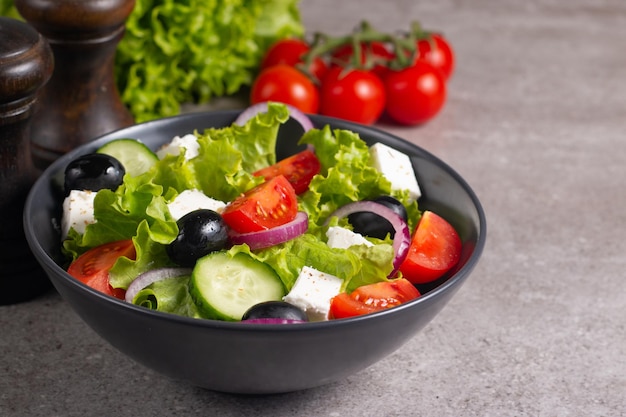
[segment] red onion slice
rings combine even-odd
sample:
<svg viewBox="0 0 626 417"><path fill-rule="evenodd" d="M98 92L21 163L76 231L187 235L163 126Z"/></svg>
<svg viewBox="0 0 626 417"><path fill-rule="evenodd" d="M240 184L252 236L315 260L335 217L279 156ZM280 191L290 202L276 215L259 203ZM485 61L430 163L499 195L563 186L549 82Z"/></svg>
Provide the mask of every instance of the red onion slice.
<svg viewBox="0 0 626 417"><path fill-rule="evenodd" d="M191 268L181 268L174 267L170 268L161 268L147 271L136 277L129 286L125 295L125 302L131 303L140 290L141 290L153 283L167 279L191 274L192 270Z"/></svg>
<svg viewBox="0 0 626 417"><path fill-rule="evenodd" d="M266 112L268 108L268 102L261 102L253 105L245 109L235 120L234 124L241 125L245 124L250 119L260 113ZM291 105L285 104L290 113L290 117L297 121L301 125L305 132L314 128L313 123L309 117L304 113Z"/></svg>
<svg viewBox="0 0 626 417"><path fill-rule="evenodd" d="M294 220L283 225L269 229L257 232L245 233L237 233L232 230L229 236L231 243L236 245L245 243L253 250L265 248L273 246L290 240L306 232L308 228L308 215L304 212L298 212Z"/></svg>
<svg viewBox="0 0 626 417"><path fill-rule="evenodd" d="M329 216L328 223L332 217L342 218L357 212L372 212L383 217L391 223L395 231L395 235L393 241L393 247L395 256L393 262L393 271L387 276L394 277L397 272L400 265L406 258L411 241L411 235L407 223L396 213L388 207L379 203L372 201L359 201L344 205Z"/></svg>

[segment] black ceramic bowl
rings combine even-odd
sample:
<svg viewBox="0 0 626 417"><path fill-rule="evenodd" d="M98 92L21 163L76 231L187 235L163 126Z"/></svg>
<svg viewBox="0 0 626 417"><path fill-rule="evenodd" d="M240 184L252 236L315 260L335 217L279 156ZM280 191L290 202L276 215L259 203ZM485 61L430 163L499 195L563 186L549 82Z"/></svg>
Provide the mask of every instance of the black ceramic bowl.
<svg viewBox="0 0 626 417"><path fill-rule="evenodd" d="M35 257L45 270L56 289L84 321L113 346L136 361L166 376L212 390L235 393L278 393L306 389L339 380L365 368L395 351L429 323L451 298L467 278L479 259L485 243L486 226L484 213L477 197L468 185L454 170L426 151L406 141L375 129L324 117L311 117L318 127L326 124L358 132L367 143L382 142L410 155L423 195L420 200L420 208L432 210L448 219L460 234L463 244L462 259L454 270L428 288L420 288L424 295L417 299L386 311L355 318L298 325L266 325L235 323L187 318L148 310L101 294L74 279L63 270L59 230L62 196L57 193L54 183L69 161L80 155L94 150L112 139L129 137L140 139L154 150L175 136L210 127L219 127L232 124L238 112L220 112L187 114L137 125L108 134L61 157L44 172L33 187L26 202L24 214L25 233ZM280 157L296 152L292 140L284 140L298 125L290 121L281 130L278 147Z"/></svg>

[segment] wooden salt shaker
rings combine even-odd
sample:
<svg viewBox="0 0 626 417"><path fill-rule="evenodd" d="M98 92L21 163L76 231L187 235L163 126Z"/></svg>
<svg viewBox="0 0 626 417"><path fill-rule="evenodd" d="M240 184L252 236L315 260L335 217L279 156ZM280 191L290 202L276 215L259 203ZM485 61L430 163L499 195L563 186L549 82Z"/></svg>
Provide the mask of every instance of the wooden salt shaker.
<svg viewBox="0 0 626 417"><path fill-rule="evenodd" d="M125 21L134 8L135 0L105 0L95 1L73 0L14 0L15 5L21 15L47 39L53 51L55 63L54 72L50 81L42 90L36 115L33 119L31 142L33 157L36 166L42 170L61 155L108 132L133 124L133 118L121 101L115 82L114 73L115 50L125 31Z"/></svg>
<svg viewBox="0 0 626 417"><path fill-rule="evenodd" d="M23 22L5 17L0 17L0 305L11 304L27 300L41 294L50 287L50 283L30 251L24 235L22 218L24 203L30 188L36 179L37 173L31 160L30 145L30 123L37 94L41 88L51 77L54 65L52 52L46 40L30 26Z"/></svg>

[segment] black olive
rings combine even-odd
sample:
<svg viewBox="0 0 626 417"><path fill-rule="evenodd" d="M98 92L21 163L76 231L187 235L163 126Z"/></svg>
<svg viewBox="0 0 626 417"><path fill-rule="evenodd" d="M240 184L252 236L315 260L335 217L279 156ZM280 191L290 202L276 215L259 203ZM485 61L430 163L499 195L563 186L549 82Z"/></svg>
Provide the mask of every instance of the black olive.
<svg viewBox="0 0 626 417"><path fill-rule="evenodd" d="M171 260L181 266L188 267L192 267L198 259L210 253L224 249L228 241L228 227L219 213L208 209L199 209L186 214L177 221L179 232L175 240L168 245L166 250Z"/></svg>
<svg viewBox="0 0 626 417"><path fill-rule="evenodd" d="M105 154L93 153L79 157L68 164L65 170L64 183L64 187L65 195L69 195L71 190L81 190L98 191L102 189L109 189L114 190L122 184L125 170L120 161L113 157Z"/></svg>
<svg viewBox="0 0 626 417"><path fill-rule="evenodd" d="M282 301L267 301L255 305L249 308L242 317L242 320L261 319L274 319L272 318L291 320L308 321L307 315L302 309L292 304Z"/></svg>
<svg viewBox="0 0 626 417"><path fill-rule="evenodd" d="M349 215L348 220L353 227L353 231L362 235L380 239L384 239L388 233L393 240L395 234L395 230L389 221L383 217L372 212L357 212ZM390 196L383 195L376 198L372 201L382 204L391 209L407 222L408 216L406 209L400 201Z"/></svg>

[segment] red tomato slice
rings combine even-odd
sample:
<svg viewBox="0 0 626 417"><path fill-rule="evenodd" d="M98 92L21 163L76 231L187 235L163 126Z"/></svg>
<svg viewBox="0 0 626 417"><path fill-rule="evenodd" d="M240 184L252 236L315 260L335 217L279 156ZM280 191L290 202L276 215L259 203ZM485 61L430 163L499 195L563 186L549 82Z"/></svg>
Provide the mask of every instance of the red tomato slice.
<svg viewBox="0 0 626 417"><path fill-rule="evenodd" d="M67 272L72 276L90 287L103 293L124 300L125 290L118 288L113 288L109 282L109 271L113 266L119 257L123 256L134 260L136 256L135 247L131 239L107 243L89 250L77 258L69 267Z"/></svg>
<svg viewBox="0 0 626 417"><path fill-rule="evenodd" d="M372 313L378 311L376 308L363 303L352 298L346 293L341 293L332 298L329 315L329 319L337 319L357 316Z"/></svg>
<svg viewBox="0 0 626 417"><path fill-rule="evenodd" d="M399 268L405 278L415 284L427 283L438 279L459 262L462 246L462 242L457 232L445 219L430 211L425 211L422 216L417 226L406 258Z"/></svg>
<svg viewBox="0 0 626 417"><path fill-rule="evenodd" d="M255 176L261 176L268 180L282 174L291 183L297 195L306 191L312 179L320 170L321 166L318 158L311 150L305 150L282 160L271 166L262 169L254 173Z"/></svg>
<svg viewBox="0 0 626 417"><path fill-rule="evenodd" d="M296 216L298 208L297 198L294 188L283 175L278 175L257 186L238 197L227 205L222 213L222 217L230 228L239 233L247 233L270 229L292 221Z"/></svg>
<svg viewBox="0 0 626 417"><path fill-rule="evenodd" d="M342 293L336 296L331 300L330 315L331 318L343 318L356 316L374 312L397 306L420 296L419 291L407 280L403 278L395 280L380 282L359 287L350 294Z"/></svg>

